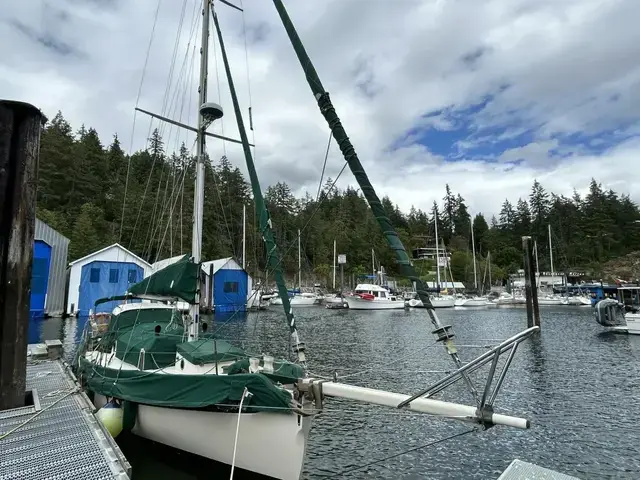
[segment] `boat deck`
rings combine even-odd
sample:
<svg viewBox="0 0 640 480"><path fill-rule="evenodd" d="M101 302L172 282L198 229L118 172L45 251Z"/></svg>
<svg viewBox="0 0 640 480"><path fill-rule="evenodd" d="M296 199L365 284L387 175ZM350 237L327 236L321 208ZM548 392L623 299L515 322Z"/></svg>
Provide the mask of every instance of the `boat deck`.
<svg viewBox="0 0 640 480"><path fill-rule="evenodd" d="M542 467L538 466L534 464L515 459L500 476L497 480L579 480L578 478L571 476Z"/></svg>
<svg viewBox="0 0 640 480"><path fill-rule="evenodd" d="M30 357L27 368L27 392L33 391L33 405L8 410L0 411L0 480L37 479L110 479L125 480L130 478L132 468L115 442L93 414L93 406L84 393L80 392L74 376L62 361L49 359L46 346L38 344L29 346Z"/></svg>

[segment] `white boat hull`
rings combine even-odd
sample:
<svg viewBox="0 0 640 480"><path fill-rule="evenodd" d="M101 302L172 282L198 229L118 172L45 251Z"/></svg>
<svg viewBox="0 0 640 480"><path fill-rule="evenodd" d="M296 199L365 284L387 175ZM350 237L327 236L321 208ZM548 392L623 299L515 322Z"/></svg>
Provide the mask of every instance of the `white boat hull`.
<svg viewBox="0 0 640 480"><path fill-rule="evenodd" d="M640 335L640 313L625 313L624 318L627 325L611 327L612 331L630 334L636 335Z"/></svg>
<svg viewBox="0 0 640 480"><path fill-rule="evenodd" d="M538 305L541 306L552 306L561 305L563 304L562 299L558 298L547 298L541 297L543 298L538 298Z"/></svg>
<svg viewBox="0 0 640 480"><path fill-rule="evenodd" d="M388 299L380 299L366 300L356 296L345 296L345 299L350 309L357 310L377 310L400 309L404 309L404 301L401 299L394 300Z"/></svg>
<svg viewBox="0 0 640 480"><path fill-rule="evenodd" d="M577 306L591 306L592 304L591 298L583 296L571 296L566 299L568 305Z"/></svg>
<svg viewBox="0 0 640 480"><path fill-rule="evenodd" d="M430 298L431 302L434 308L450 308L455 306L456 297L450 297L444 296L438 297L434 296ZM410 307L415 308L424 308L423 302L419 299L411 299L408 303Z"/></svg>
<svg viewBox="0 0 640 480"><path fill-rule="evenodd" d="M468 299L459 299L455 301L455 307L483 307L488 306L492 303L484 298L470 298Z"/></svg>
<svg viewBox="0 0 640 480"><path fill-rule="evenodd" d="M290 298L290 305L293 307L305 307L318 305L321 303L321 299L315 296L310 296L296 295ZM278 297L271 300L271 305L282 305L282 299Z"/></svg>
<svg viewBox="0 0 640 480"><path fill-rule="evenodd" d="M311 417L305 417L292 413L260 413L241 413L235 460L235 467L279 479L290 480L299 480L305 456L306 443L311 426ZM227 413L138 405L136 422L132 433L174 448L230 465L233 460L234 444L239 413ZM96 394L96 405L104 403L105 397Z"/></svg>

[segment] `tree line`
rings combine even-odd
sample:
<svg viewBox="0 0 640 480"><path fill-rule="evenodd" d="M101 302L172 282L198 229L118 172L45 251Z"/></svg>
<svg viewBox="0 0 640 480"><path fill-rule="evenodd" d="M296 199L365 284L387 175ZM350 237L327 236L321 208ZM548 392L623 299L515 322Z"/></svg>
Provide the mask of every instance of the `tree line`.
<svg viewBox="0 0 640 480"><path fill-rule="evenodd" d="M69 260L74 260L103 247L117 242L150 262L191 251L195 159L184 143L176 152L169 153L158 129L151 133L147 149L126 155L116 134L109 145L103 145L95 129L81 126L76 132L59 111L42 132L39 169L37 214L40 219L70 238ZM499 214L488 219L481 213L471 218L465 199L446 184L441 202L435 202L429 212L412 207L409 212L402 212L388 196L382 199L383 206L407 250L434 245L434 219L438 218L439 234L451 256L451 272L456 281L473 284L471 227L475 237L478 275L485 278L488 263L494 280L501 281L522 267L521 236L530 234L536 242L541 270L549 270L548 224L552 232L555 271L579 271L598 276L605 262L640 249L640 209L627 195L605 189L593 178L584 197L575 192L569 197L546 191L541 183L535 180L530 191L517 200L505 199ZM371 273L371 251L392 276L395 271L395 260L362 194L354 188L336 189L329 177L316 199L308 193L302 198L296 198L287 184L280 182L263 190L286 272L291 280L297 274L297 231L301 230L303 268L302 283L328 282L332 274L334 239L338 252L347 255L346 275ZM249 185L239 169L224 157L206 160L202 256L206 260L242 255L243 205L246 210L246 261L249 274L264 276L265 254ZM433 278L433 262L415 261L419 272L427 281Z"/></svg>

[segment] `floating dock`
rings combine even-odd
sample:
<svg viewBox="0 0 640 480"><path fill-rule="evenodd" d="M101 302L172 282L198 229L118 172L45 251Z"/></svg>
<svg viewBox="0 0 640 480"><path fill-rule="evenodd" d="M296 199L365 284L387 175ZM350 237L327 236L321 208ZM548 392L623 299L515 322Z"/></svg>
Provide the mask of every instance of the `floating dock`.
<svg viewBox="0 0 640 480"><path fill-rule="evenodd" d="M28 345L29 357L27 368L27 392L31 405L14 409L0 411L0 480L45 479L107 479L128 480L131 475L131 467L114 440L93 414L94 407L86 395L80 390L76 379L68 366L58 359L62 346L61 341L52 341L45 344Z"/></svg>
<svg viewBox="0 0 640 480"><path fill-rule="evenodd" d="M497 480L580 480L576 477L571 476L542 467L538 466L534 464L515 459L500 476Z"/></svg>

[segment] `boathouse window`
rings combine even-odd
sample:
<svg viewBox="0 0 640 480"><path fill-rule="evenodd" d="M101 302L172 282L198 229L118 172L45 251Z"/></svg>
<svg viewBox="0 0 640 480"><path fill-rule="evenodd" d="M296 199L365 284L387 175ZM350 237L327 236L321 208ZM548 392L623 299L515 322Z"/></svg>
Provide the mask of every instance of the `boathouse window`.
<svg viewBox="0 0 640 480"><path fill-rule="evenodd" d="M109 276L109 283L118 283L119 274L119 270L115 269L110 269Z"/></svg>
<svg viewBox="0 0 640 480"><path fill-rule="evenodd" d="M99 283L100 279L100 269L98 268L91 268L90 273L90 283Z"/></svg>
<svg viewBox="0 0 640 480"><path fill-rule="evenodd" d="M237 293L238 291L238 282L224 282L224 288L223 286L224 293Z"/></svg>
<svg viewBox="0 0 640 480"><path fill-rule="evenodd" d="M130 269L128 272L128 282L131 283L136 283L137 281L137 271L134 269Z"/></svg>

